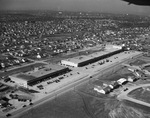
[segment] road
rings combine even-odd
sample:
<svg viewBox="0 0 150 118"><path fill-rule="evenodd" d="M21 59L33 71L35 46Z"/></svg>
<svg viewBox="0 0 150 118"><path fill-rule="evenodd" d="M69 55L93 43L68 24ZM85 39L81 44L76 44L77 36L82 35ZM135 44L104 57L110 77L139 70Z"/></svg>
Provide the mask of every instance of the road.
<svg viewBox="0 0 150 118"><path fill-rule="evenodd" d="M150 85L150 84L140 84L142 85L133 86L128 88L128 90L123 92L119 95L117 97L118 100L128 100L135 103L140 104L145 106L150 107L150 103L149 103L139 100L129 97L128 94L129 93L132 91L142 87L149 87Z"/></svg>

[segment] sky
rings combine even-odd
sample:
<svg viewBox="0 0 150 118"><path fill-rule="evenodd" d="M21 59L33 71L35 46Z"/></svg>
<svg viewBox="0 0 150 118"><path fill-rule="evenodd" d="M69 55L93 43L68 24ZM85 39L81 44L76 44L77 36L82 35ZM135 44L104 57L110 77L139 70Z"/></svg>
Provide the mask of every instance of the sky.
<svg viewBox="0 0 150 118"><path fill-rule="evenodd" d="M99 12L116 13L136 14L138 14L142 15L142 14L146 15L150 15L150 6L139 6L131 4L132 5L127 5L129 4L125 2L120 0L0 0L0 10L45 10L70 11L80 11Z"/></svg>

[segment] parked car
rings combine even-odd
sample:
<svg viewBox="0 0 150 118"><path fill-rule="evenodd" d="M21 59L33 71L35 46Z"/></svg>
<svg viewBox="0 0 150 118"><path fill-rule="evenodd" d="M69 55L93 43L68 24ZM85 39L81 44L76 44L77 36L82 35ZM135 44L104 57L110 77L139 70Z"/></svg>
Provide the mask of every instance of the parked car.
<svg viewBox="0 0 150 118"><path fill-rule="evenodd" d="M12 115L9 113L5 116L10 117Z"/></svg>
<svg viewBox="0 0 150 118"><path fill-rule="evenodd" d="M26 105L23 105L23 107L26 107Z"/></svg>

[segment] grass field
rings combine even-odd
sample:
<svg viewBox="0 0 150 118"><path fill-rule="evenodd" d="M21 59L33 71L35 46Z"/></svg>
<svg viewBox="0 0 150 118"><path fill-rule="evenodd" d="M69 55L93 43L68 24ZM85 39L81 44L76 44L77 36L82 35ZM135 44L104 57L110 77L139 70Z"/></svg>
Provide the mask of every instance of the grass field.
<svg viewBox="0 0 150 118"><path fill-rule="evenodd" d="M140 113L144 116L145 116L147 117L146 118L150 118L150 108L146 106L141 105L136 103L131 102L127 100L122 101L124 102L124 104L130 107L134 108ZM145 118L145 117L141 117L141 118Z"/></svg>
<svg viewBox="0 0 150 118"><path fill-rule="evenodd" d="M118 70L116 73L109 74L103 78L102 77L101 81L106 81L104 82L111 81L116 81L121 78L127 78L129 76L133 76L133 74L127 70L125 69L121 70L123 69Z"/></svg>
<svg viewBox="0 0 150 118"><path fill-rule="evenodd" d="M136 99L146 102L150 103L150 87L146 87L144 88L139 88L130 92L128 95L129 96Z"/></svg>
<svg viewBox="0 0 150 118"><path fill-rule="evenodd" d="M136 60L130 64L137 65L137 66L140 65L148 63L147 62L143 60L138 60L140 59Z"/></svg>
<svg viewBox="0 0 150 118"><path fill-rule="evenodd" d="M72 92L68 92L65 94L60 96L55 99L51 100L52 101L47 102L39 107L31 109L31 110L19 117L20 118L88 118L87 114L84 111L82 105L83 107L83 104L80 98L75 92L71 91Z"/></svg>

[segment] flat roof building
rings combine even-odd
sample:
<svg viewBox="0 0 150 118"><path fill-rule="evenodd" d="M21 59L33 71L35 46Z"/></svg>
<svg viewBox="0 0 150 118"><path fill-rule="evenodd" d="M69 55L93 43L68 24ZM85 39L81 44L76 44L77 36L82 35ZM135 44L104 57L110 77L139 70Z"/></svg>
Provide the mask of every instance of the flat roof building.
<svg viewBox="0 0 150 118"><path fill-rule="evenodd" d="M78 57L70 58L65 60L61 60L61 64L64 65L68 66L79 67L90 64L90 63L94 63L95 62L108 57L118 53L124 50L122 48L121 46L110 45L106 45L105 50L103 51L98 52L88 55L76 56Z"/></svg>
<svg viewBox="0 0 150 118"><path fill-rule="evenodd" d="M41 81L42 81L47 78L52 77L50 78L58 76L69 71L70 71L69 68L64 67L59 65L49 64L50 65L46 65L34 68L32 71L24 72L16 74L9 76L12 81L16 81L14 82L17 83L21 86L27 87L29 85L33 85Z"/></svg>

